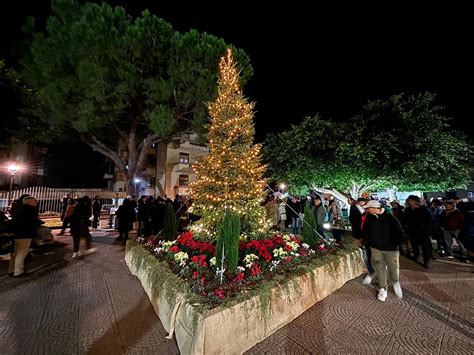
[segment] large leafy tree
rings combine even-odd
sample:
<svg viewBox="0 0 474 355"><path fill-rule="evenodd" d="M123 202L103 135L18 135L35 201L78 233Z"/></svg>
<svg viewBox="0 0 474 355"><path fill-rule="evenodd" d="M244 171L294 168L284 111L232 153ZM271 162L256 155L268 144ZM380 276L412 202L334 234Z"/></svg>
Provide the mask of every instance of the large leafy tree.
<svg viewBox="0 0 474 355"><path fill-rule="evenodd" d="M436 95L429 93L408 96L404 94L395 95L385 100L370 101L357 116L350 121L350 126L355 128L351 136L355 145L363 148L364 153L359 160L362 164L374 164L387 178L386 187L396 190L445 191L450 189L463 188L469 180L469 165L472 154L472 147L463 134L452 129L449 125L450 119L443 113L443 108L436 103Z"/></svg>
<svg viewBox="0 0 474 355"><path fill-rule="evenodd" d="M322 193L330 193L345 201L347 195L358 196L361 192L374 187L381 181L381 177L374 165L359 162L357 157L365 153L358 147L354 147L348 135L349 129L346 124L322 119L319 115L312 118L305 118L301 124L291 126L289 130L277 134L267 136L264 148L264 154L270 176L274 179L288 182L291 193L304 194L311 190L315 190Z"/></svg>
<svg viewBox="0 0 474 355"><path fill-rule="evenodd" d="M469 160L472 155L472 147L462 133L452 130L449 126L449 119L443 114L443 108L436 104L436 96L429 93L409 96L402 94L393 96L385 100L369 101L360 114L345 123L337 123L330 121L324 121L319 117L305 119L301 124L277 135L272 135L267 138L264 151L266 160L269 164L269 173L274 179L288 181L294 192L305 192L309 187L321 192L330 192L344 201L342 192L356 198L363 192L384 188L388 190L394 199L396 190L442 191L464 187L469 180Z"/></svg>
<svg viewBox="0 0 474 355"><path fill-rule="evenodd" d="M39 103L35 94L24 82L20 74L15 70L7 66L3 60L0 60L0 95L3 101L2 110L2 129L0 132L0 145L9 145L13 137L20 141L47 141L49 137L46 133L46 125L34 115L29 112L31 107L39 108Z"/></svg>
<svg viewBox="0 0 474 355"><path fill-rule="evenodd" d="M167 140L187 130L203 134L202 126L206 119L204 102L213 99L216 94L215 78L218 60L228 46L221 39L194 31L183 34L175 32L170 24L146 11L134 19L127 15L124 8L90 3L80 4L75 0L52 0L53 15L48 18L45 31L37 31L32 20L25 27L30 34L29 50L22 60L24 79L35 90L43 105L42 109L34 111L48 126L50 135L61 137L73 134L113 161L127 181L128 192L134 190L133 179L139 177L145 167L148 150L154 143ZM252 68L247 55L242 50L232 49L240 64L241 84L245 83L252 74ZM121 153L117 147L119 140L124 145Z"/></svg>

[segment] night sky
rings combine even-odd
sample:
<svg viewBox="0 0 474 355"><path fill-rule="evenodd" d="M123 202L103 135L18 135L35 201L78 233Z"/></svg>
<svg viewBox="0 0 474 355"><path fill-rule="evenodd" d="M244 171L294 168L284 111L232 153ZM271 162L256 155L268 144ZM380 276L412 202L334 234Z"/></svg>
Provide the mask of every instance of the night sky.
<svg viewBox="0 0 474 355"><path fill-rule="evenodd" d="M397 4L358 7L339 4L332 6L317 6L294 2L279 5L275 2L257 6L258 2L226 2L232 9L223 9L216 3L140 0L115 0L108 3L122 5L134 16L146 9L170 22L176 30L183 32L193 28L213 34L245 50L250 57L256 73L244 91L249 98L257 103L255 121L258 141L262 141L267 133L286 129L290 123L297 123L305 117L320 113L323 117L342 121L356 114L367 100L387 97L401 92L416 93L428 90L437 94L448 115L453 117L453 125L474 138L471 109L474 82L472 45L474 29L467 8L430 5L424 8ZM27 14L43 18L49 13L49 1L16 1L11 11L1 11L2 56L9 58L11 44L21 36L19 29ZM78 150L80 146L69 146L70 150Z"/></svg>

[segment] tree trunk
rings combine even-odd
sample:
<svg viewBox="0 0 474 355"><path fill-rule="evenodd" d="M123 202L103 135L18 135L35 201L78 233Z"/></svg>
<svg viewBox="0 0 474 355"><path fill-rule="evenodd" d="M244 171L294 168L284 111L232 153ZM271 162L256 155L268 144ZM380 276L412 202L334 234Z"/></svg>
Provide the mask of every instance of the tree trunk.
<svg viewBox="0 0 474 355"><path fill-rule="evenodd" d="M363 186L353 183L351 187L350 194L353 199L357 200L360 196L360 194L364 191L361 191L361 187Z"/></svg>
<svg viewBox="0 0 474 355"><path fill-rule="evenodd" d="M386 191L388 193L389 199L390 201L397 200L397 196L398 188L396 187L390 187L392 188L387 188Z"/></svg>
<svg viewBox="0 0 474 355"><path fill-rule="evenodd" d="M104 155L113 161L118 169L122 172L125 180L125 185L127 194L132 195L137 195L137 184L134 179L141 179L143 170L146 165L146 158L149 149L153 143L158 143L159 139L156 134L150 134L146 137L137 145L135 133L133 131L127 136L121 138L127 138L126 144L127 150L127 159L125 160L120 157L117 151L108 147L96 137L92 135L88 137L87 144L94 150ZM157 180L157 186L161 194L163 194L164 190L160 182Z"/></svg>
<svg viewBox="0 0 474 355"><path fill-rule="evenodd" d="M340 200L343 205L343 207L349 208L349 205L347 199L348 199L347 196L340 192L334 189L321 188L313 185L312 188L314 190L317 192L324 194L331 194L339 200Z"/></svg>

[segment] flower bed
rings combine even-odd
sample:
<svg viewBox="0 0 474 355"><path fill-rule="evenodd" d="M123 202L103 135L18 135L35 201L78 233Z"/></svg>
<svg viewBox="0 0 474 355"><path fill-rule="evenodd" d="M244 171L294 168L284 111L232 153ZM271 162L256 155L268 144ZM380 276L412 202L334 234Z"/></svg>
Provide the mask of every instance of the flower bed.
<svg viewBox="0 0 474 355"><path fill-rule="evenodd" d="M237 297L239 293L246 292L278 275L287 276L296 272L305 270L304 265L309 265L314 261L328 255L334 255L339 248L333 247L327 248L321 244L314 250L304 243L297 237L290 235L273 235L270 239L259 240L241 241L239 247L239 265L236 272L231 274L226 270L219 267L220 262L216 258L216 249L214 245L207 242L195 240L190 232L185 232L175 241L163 241L158 238L144 239L138 239L140 243L161 261L167 262L172 271L186 280L190 288L196 295L196 300L207 308L213 308ZM296 265L301 267L295 269Z"/></svg>
<svg viewBox="0 0 474 355"><path fill-rule="evenodd" d="M337 289L347 281L361 274L365 270L359 250L350 246L339 248L326 248L322 246L313 251L296 237L277 235L265 240L241 241L239 249L239 267L235 274L220 270L215 255L215 248L212 244L195 240L190 233L184 233L175 242L164 242L154 239L147 241L142 240L142 246L130 241L127 246L126 260L133 274L139 277L166 330L170 332L175 328L178 345L182 353L241 353L295 318L318 301Z"/></svg>

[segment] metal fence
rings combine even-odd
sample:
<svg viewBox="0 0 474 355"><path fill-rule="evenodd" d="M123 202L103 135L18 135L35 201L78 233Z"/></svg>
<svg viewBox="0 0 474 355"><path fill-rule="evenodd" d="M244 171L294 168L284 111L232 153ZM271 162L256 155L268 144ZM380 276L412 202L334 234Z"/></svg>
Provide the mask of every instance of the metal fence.
<svg viewBox="0 0 474 355"><path fill-rule="evenodd" d="M11 197L12 201L24 194L31 195L37 199L39 208L39 213L43 216L55 216L61 214L62 199L68 192L71 197L82 197L86 195L92 199L95 195L99 195L102 206L108 206L113 205L118 206L119 200L126 197L126 192L117 192L99 189L83 189L61 188L52 188L41 186L36 186L13 191L12 190ZM8 204L9 192L0 193L0 211L5 211L9 208Z"/></svg>

